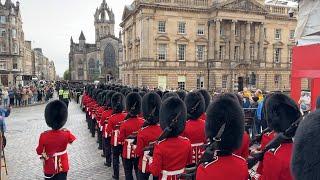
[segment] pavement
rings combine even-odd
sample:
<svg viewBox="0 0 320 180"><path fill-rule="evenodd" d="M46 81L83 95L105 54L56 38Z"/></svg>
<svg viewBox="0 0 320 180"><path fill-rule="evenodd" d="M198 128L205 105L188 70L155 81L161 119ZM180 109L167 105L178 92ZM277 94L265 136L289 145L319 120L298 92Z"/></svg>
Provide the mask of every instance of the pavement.
<svg viewBox="0 0 320 180"><path fill-rule="evenodd" d="M44 118L44 111L46 103L42 105L13 109L11 115L6 119L7 127L7 145L5 149L5 153L8 169L8 180L34 180L43 179L42 164L36 153L36 148L38 143L38 139L41 133L49 129L46 124ZM68 148L70 168L68 175L68 180L107 180L112 179L112 168L108 168L104 166L104 160L101 156L102 151L97 149L96 138L92 138L87 128L85 118L85 114L80 110L79 105L74 102L69 104L69 117L65 128L69 129L78 139L71 145ZM120 179L124 179L123 171L121 168L120 173Z"/></svg>

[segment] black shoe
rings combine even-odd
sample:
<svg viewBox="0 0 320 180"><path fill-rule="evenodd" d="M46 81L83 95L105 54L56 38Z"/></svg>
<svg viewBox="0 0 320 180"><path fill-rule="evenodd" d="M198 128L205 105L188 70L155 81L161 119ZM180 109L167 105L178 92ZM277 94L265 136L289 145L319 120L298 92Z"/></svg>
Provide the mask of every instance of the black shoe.
<svg viewBox="0 0 320 180"><path fill-rule="evenodd" d="M118 180L120 178L118 177L113 175L112 178Z"/></svg>
<svg viewBox="0 0 320 180"><path fill-rule="evenodd" d="M111 163L106 163L105 161L104 165L108 167L111 167Z"/></svg>
<svg viewBox="0 0 320 180"><path fill-rule="evenodd" d="M100 146L99 145L98 150L102 150L102 147Z"/></svg>
<svg viewBox="0 0 320 180"><path fill-rule="evenodd" d="M101 154L101 157L107 157L103 154Z"/></svg>

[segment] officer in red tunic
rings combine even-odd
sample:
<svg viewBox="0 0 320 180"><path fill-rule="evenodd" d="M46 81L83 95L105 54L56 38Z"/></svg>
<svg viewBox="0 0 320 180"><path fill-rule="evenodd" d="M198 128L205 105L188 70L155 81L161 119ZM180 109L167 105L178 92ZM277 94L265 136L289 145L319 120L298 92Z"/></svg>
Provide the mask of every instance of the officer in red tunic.
<svg viewBox="0 0 320 180"><path fill-rule="evenodd" d="M119 161L122 150L122 143L118 141L119 129L120 125L124 120L127 115L125 112L123 112L125 104L125 97L120 93L114 93L111 99L112 109L112 114L108 119L108 125L107 125L105 134L110 140L110 142L112 150L112 156L113 174L113 178L115 179L119 179Z"/></svg>
<svg viewBox="0 0 320 180"><path fill-rule="evenodd" d="M134 152L136 146L134 143L135 139L129 138L129 136L133 136L137 134L138 130L143 126L144 120L143 119L138 117L141 111L141 99L140 95L136 92L131 92L133 93L128 94L126 98L126 109L128 113L125 121L121 124L119 138L120 142L123 142L123 149L122 153L123 163L125 174L126 180L133 180L133 174L132 172L134 167L136 177L138 180L138 162L139 158L137 156Z"/></svg>
<svg viewBox="0 0 320 180"><path fill-rule="evenodd" d="M319 156L320 148L319 143L320 135L319 131L320 123L320 109L315 112L311 113L305 117L303 121L299 125L294 138L293 148L293 152L291 162L291 167L293 178L296 180L316 180L320 179L320 154Z"/></svg>
<svg viewBox="0 0 320 180"><path fill-rule="evenodd" d="M185 129L182 135L190 140L192 146L193 156L192 163L198 163L198 162L201 157L204 150L202 146L206 143L205 132L205 120L204 120L200 118L203 113L204 115L205 109L205 102L203 97L201 93L197 92L191 92L189 93L188 93L185 99L185 103L187 108L187 120Z"/></svg>
<svg viewBox="0 0 320 180"><path fill-rule="evenodd" d="M159 123L159 112L161 104L161 99L160 97L157 93L153 92L152 92L145 94L142 100L142 110L144 119L146 120L143 126L138 133L137 138L137 146L135 151L137 155L139 158L139 180L148 180L150 175L148 159L147 158L149 151L144 149L150 145L150 144L154 144L160 135L162 131L158 123ZM156 178L158 177L153 177L154 180L158 179Z"/></svg>
<svg viewBox="0 0 320 180"><path fill-rule="evenodd" d="M174 96L166 99L162 104L160 108L160 125L162 130L164 131L160 137L154 147L153 157L149 159L149 165L150 171L153 176L159 177L159 179L166 180L177 179L179 175L183 173L186 165L191 164L192 160L192 150L190 141L186 138L179 135L184 131L187 117L187 112L186 107L184 103L179 97Z"/></svg>
<svg viewBox="0 0 320 180"><path fill-rule="evenodd" d="M209 156L211 158L201 160L201 163L197 169L196 176L196 180L208 180L206 179L223 180L227 179L230 180L247 180L249 175L248 174L247 164L245 159L239 156L232 154L234 150L241 146L242 138L244 130L244 114L242 108L238 102L231 96L227 94L224 94L217 97L213 103L207 108L206 133L207 137L210 141L210 148L213 143L217 143L217 147L214 149L210 149L209 153L214 155Z"/></svg>
<svg viewBox="0 0 320 180"><path fill-rule="evenodd" d="M275 180L289 180L293 179L292 175L290 171L290 163L292 151L293 144L292 139L288 139L280 144L277 148L271 149L264 154L262 165L262 171L260 175L251 170L250 175L253 179L268 180L270 179ZM292 99L285 95L277 93L269 97L266 101L265 107L266 119L271 129L273 129L276 134L285 132L289 127L301 117L301 114L297 105Z"/></svg>
<svg viewBox="0 0 320 180"><path fill-rule="evenodd" d="M40 135L38 147L36 148L37 154L41 156L40 158L43 160L43 164L45 179L60 180L67 180L67 173L69 169L69 164L68 159L67 148L68 144L71 144L76 138L70 131L66 129L61 129L65 124L67 120L68 115L68 111L67 107L64 102L56 100L49 103L48 104L45 109L45 119L48 126L53 129L44 132Z"/></svg>

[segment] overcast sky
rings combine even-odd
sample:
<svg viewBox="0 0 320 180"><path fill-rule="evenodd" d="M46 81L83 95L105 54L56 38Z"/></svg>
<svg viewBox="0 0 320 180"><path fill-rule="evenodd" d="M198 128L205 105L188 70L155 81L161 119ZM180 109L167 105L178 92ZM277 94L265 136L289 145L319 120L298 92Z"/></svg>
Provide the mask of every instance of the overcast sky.
<svg viewBox="0 0 320 180"><path fill-rule="evenodd" d="M42 48L44 53L47 57L55 62L56 70L60 77L68 67L68 57L70 41L70 37L73 36L74 41L78 42L78 39L81 31L83 29L87 42L94 43L95 38L94 21L94 14L97 7L101 4L102 0L20 0L20 5L21 9L24 33L25 33L25 40L31 40L33 48L39 47ZM115 13L116 27L115 25L116 36L118 36L119 29L119 24L121 20L122 13L124 6L130 4L134 0L105 0ZM3 4L6 0L2 0Z"/></svg>

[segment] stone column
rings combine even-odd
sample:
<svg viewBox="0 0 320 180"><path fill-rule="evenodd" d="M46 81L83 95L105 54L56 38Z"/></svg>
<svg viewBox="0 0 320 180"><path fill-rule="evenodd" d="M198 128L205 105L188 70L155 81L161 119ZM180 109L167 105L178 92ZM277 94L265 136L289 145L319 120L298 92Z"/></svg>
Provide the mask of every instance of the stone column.
<svg viewBox="0 0 320 180"><path fill-rule="evenodd" d="M264 34L264 24L262 23L260 24L259 39L259 46L258 55L258 59L261 63L262 62L264 61L263 57L264 59L264 53L263 55L264 47L264 37L265 39Z"/></svg>
<svg viewBox="0 0 320 180"><path fill-rule="evenodd" d="M220 19L216 19L215 21L216 23L216 27L215 32L216 30L215 39L215 52L214 50L215 54L215 60L219 60L217 59L221 60L219 58L220 42L220 29L221 21Z"/></svg>
<svg viewBox="0 0 320 180"><path fill-rule="evenodd" d="M212 21L208 21L209 29L209 41L208 54L208 58L212 60L213 58L214 60L214 22Z"/></svg>
<svg viewBox="0 0 320 180"><path fill-rule="evenodd" d="M259 30L260 26L258 24L254 24L255 32L254 37L255 35L254 40L254 61L257 61L258 60L259 48L259 37L260 39L259 32L260 34Z"/></svg>
<svg viewBox="0 0 320 180"><path fill-rule="evenodd" d="M234 59L235 49L235 33L236 29L235 31L236 23L237 21L236 20L232 20L231 26L231 30L230 43L230 60L232 61L236 60Z"/></svg>
<svg viewBox="0 0 320 180"><path fill-rule="evenodd" d="M250 61L250 36L251 36L250 32L251 34L250 30L252 22L248 22L246 23L246 27L245 42L245 49L244 60L246 61Z"/></svg>

